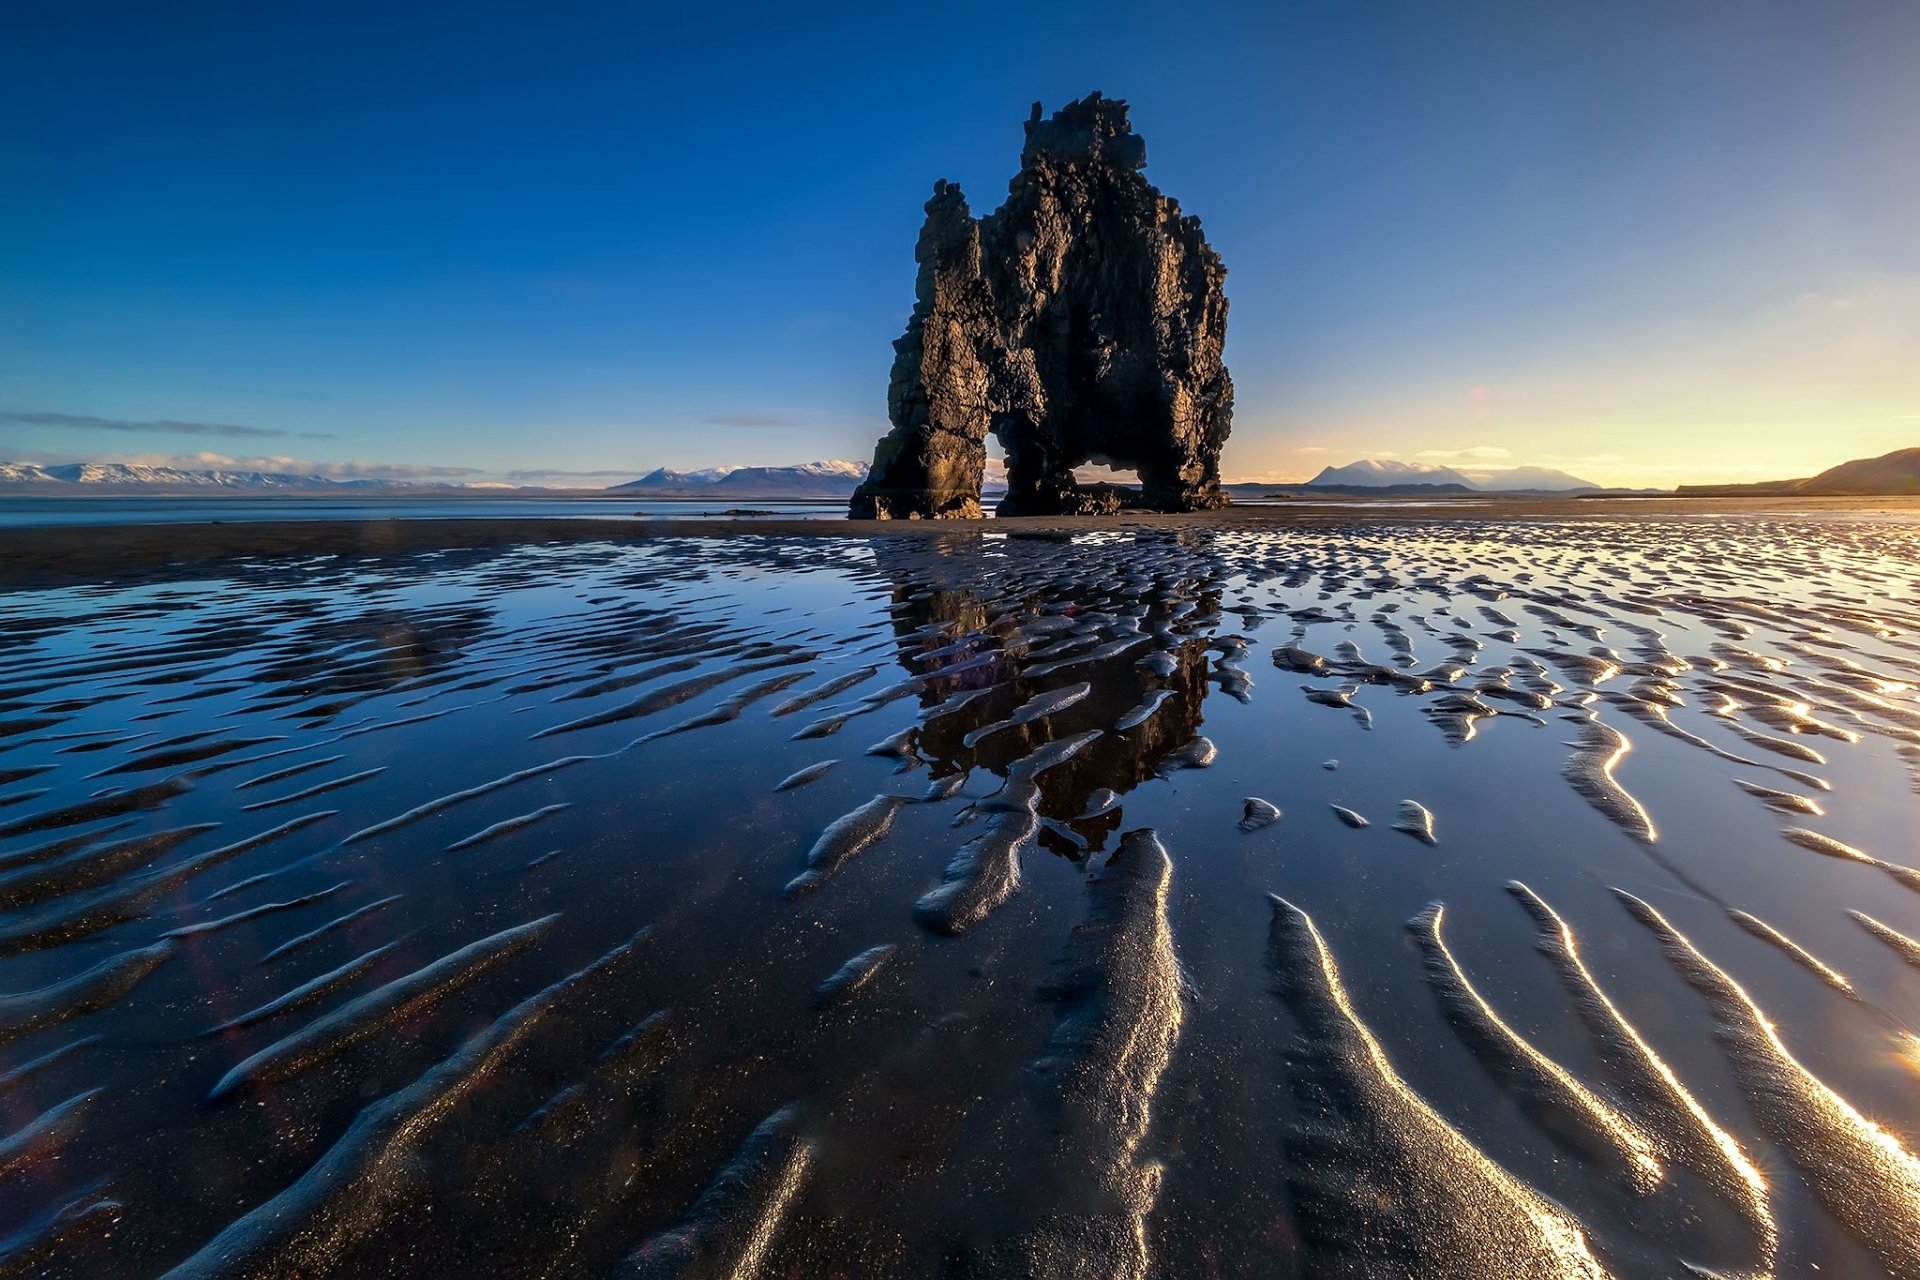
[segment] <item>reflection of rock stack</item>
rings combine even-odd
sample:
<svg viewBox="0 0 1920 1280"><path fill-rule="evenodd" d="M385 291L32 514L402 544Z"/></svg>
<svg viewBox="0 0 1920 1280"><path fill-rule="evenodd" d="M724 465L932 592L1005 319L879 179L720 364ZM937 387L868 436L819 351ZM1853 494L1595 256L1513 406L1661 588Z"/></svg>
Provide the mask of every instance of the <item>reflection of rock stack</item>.
<svg viewBox="0 0 1920 1280"><path fill-rule="evenodd" d="M893 589L894 630L900 642L899 662L911 675L920 676L936 666L953 666L957 663L930 656L952 645L952 637L975 635L984 637L988 627L988 611L978 592L967 588L931 587L908 581ZM928 627L932 623L949 624L937 629ZM982 648L989 643L983 637Z"/></svg>
<svg viewBox="0 0 1920 1280"><path fill-rule="evenodd" d="M1111 627L1119 634L1108 637L1097 613L1078 623L1065 614L1052 615L1071 628L1094 628L1076 651L1073 639L1036 644L1016 631L1016 622L1032 623L1035 598L996 619L978 591L928 583L927 571L939 562L901 560L894 597L893 621L901 666L925 682L919 694L925 718L914 739L914 755L936 780L979 769L1004 777L1019 773L1041 748L1092 734L1091 739L1035 775L1038 813L1070 829L1095 850L1119 824L1118 808L1095 799L1103 790L1123 794L1147 779L1196 735L1211 673L1205 641L1178 635L1169 620L1171 601L1140 597L1115 606L1140 612ZM1058 827L1039 832L1040 841L1071 857L1083 853ZM1189 616L1212 615L1219 598L1209 590L1192 601Z"/></svg>
<svg viewBox="0 0 1920 1280"><path fill-rule="evenodd" d="M1187 641L1172 651L1176 665L1171 675L1162 677L1138 665L1146 644L1129 653L1032 682L1018 676L950 715L929 720L919 739L919 751L936 776L981 767L999 775L1046 743L1092 730L1107 730L1156 690L1165 689L1172 693L1146 721L1124 732L1105 732L1067 760L1039 775L1041 813L1068 821L1085 812L1092 794L1104 787L1123 794L1151 777L1164 759L1192 739L1201 722L1201 706L1207 692L1207 654L1200 641ZM993 731L968 747L966 738L981 728L1006 720L1034 696L1081 680L1092 686L1087 696L1054 715ZM1114 824L1101 821L1092 825L1105 829Z"/></svg>

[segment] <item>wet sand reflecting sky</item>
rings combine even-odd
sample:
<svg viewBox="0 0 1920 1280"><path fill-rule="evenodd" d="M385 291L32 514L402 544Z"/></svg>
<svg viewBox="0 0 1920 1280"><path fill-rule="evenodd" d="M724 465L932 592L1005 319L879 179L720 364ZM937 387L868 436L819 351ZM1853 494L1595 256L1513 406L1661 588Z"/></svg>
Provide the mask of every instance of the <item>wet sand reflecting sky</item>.
<svg viewBox="0 0 1920 1280"><path fill-rule="evenodd" d="M0 1273L87 1277L308 1275L1685 1275L1920 1275L1920 868L1919 530L1908 520L1752 514L1716 521L1405 522L1281 530L835 539L751 535L251 563L217 579L0 595Z"/></svg>

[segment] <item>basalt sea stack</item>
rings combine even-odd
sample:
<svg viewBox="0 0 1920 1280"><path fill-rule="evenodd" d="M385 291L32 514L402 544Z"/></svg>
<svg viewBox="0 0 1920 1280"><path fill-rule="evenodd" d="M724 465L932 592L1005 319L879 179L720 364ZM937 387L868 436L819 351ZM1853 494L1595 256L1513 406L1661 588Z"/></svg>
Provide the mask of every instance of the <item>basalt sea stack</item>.
<svg viewBox="0 0 1920 1280"><path fill-rule="evenodd" d="M1045 119L1037 102L1027 123L1022 165L1000 210L975 220L957 184L936 182L916 249L918 297L904 336L898 339L889 392L890 432L878 443L872 470L851 501L853 518L978 518L987 432L992 430L1005 448L1010 483L1001 515L1110 512L1124 505L1178 512L1223 506L1218 460L1231 426L1232 384L1223 360L1227 313L1223 264L1192 218L1144 179L1145 141L1131 131L1126 103L1094 93ZM1141 490L1077 486L1072 469L1087 462L1137 471Z"/></svg>

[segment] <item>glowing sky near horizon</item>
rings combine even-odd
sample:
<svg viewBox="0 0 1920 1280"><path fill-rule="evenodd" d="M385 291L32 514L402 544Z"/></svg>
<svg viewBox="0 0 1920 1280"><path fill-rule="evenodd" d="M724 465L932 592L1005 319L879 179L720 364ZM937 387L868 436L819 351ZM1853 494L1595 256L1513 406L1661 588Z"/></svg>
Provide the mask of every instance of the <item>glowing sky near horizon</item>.
<svg viewBox="0 0 1920 1280"><path fill-rule="evenodd" d="M1611 485L1791 477L1920 442L1920 78L1920 5L1767 3L1217 5L747 7L299 4L134 5L28 1L10 6L0 72L0 460L105 459L604 485L652 468L869 457L883 421L891 348L912 303L914 237L934 178L960 180L978 213L996 204L1015 168L1026 109L1099 90L1130 100L1154 181L1200 218L1229 267L1229 360L1239 392L1227 477L1287 481L1363 457L1493 467L1541 464Z"/></svg>

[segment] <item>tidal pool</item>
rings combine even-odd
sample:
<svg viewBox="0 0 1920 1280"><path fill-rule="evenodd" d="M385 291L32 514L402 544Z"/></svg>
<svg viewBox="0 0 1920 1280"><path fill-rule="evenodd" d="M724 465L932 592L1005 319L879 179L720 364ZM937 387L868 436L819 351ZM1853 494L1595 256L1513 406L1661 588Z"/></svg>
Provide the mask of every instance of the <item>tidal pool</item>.
<svg viewBox="0 0 1920 1280"><path fill-rule="evenodd" d="M1920 1275L1920 698L1920 527L1874 516L1371 523L1361 515L1288 531L1017 536L972 530L862 540L760 535L242 564L216 580L0 594L0 1273L63 1276L523 1275L1444 1276Z"/></svg>

